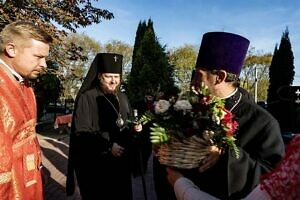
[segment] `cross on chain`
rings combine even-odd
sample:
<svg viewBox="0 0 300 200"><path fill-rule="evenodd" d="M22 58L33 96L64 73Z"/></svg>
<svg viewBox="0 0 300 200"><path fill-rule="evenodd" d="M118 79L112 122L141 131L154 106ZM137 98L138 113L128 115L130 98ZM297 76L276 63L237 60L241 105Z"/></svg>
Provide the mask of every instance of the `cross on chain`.
<svg viewBox="0 0 300 200"><path fill-rule="evenodd" d="M299 100L300 91L298 88L295 92L295 93L297 97L295 100L296 105L297 104L300 104L300 98Z"/></svg>

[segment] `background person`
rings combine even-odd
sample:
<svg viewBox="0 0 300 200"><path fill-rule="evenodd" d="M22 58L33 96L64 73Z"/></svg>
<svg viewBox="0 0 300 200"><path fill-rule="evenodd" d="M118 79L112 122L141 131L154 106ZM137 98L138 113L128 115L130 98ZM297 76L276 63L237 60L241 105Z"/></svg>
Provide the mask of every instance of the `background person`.
<svg viewBox="0 0 300 200"><path fill-rule="evenodd" d="M97 54L81 87L75 101L75 106L72 122L69 155L69 161L67 179L67 195L72 195L74 192L74 170L75 172L81 195L83 200L106 199L121 199L128 200L132 199L132 195L130 155L132 140L134 133L130 132L130 127L126 127L126 121L131 117L132 113L127 97L119 89L121 81L122 69L122 55L109 53L101 53ZM135 127L137 131L141 131L140 127Z"/></svg>
<svg viewBox="0 0 300 200"><path fill-rule="evenodd" d="M25 200L39 200L43 199L41 172L40 168L42 159L40 147L35 130L37 118L36 101L33 91L29 83L29 79L35 79L46 71L46 58L49 52L49 43L53 41L50 36L38 27L31 23L25 22L14 22L4 27L0 34L0 131L0 198L3 200L12 200L16 199Z"/></svg>

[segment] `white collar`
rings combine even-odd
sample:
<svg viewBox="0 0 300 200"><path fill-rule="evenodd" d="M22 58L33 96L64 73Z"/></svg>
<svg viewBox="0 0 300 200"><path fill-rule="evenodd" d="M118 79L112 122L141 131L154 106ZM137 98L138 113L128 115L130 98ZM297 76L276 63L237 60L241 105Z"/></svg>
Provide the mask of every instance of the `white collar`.
<svg viewBox="0 0 300 200"><path fill-rule="evenodd" d="M237 87L234 91L227 96L220 99L226 99L232 96L237 92L238 88Z"/></svg>
<svg viewBox="0 0 300 200"><path fill-rule="evenodd" d="M8 65L0 58L0 63L2 63L14 76L17 80L18 82L23 83L24 82L24 78L13 69Z"/></svg>

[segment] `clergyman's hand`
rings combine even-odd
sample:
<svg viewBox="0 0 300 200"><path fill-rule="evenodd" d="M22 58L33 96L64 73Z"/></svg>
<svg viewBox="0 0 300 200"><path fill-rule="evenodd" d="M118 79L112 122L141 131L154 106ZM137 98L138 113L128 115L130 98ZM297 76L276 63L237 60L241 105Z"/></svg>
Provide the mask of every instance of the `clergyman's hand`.
<svg viewBox="0 0 300 200"><path fill-rule="evenodd" d="M173 187L175 183L180 177L183 177L183 175L178 171L172 168L168 167L166 168L167 174L167 178L169 182Z"/></svg>
<svg viewBox="0 0 300 200"><path fill-rule="evenodd" d="M218 148L220 147L215 146L211 146L210 151L210 153L204 158L200 164L199 169L198 167L199 172L203 172L207 170L211 167L217 163L220 157L223 153L222 149Z"/></svg>
<svg viewBox="0 0 300 200"><path fill-rule="evenodd" d="M124 149L124 148L116 143L113 143L111 151L112 153L115 157L119 157L122 156Z"/></svg>

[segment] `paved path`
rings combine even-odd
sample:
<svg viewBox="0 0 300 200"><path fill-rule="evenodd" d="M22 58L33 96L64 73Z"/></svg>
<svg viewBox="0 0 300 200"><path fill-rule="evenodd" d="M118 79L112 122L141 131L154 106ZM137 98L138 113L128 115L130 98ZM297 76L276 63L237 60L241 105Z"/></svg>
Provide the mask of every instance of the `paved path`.
<svg viewBox="0 0 300 200"><path fill-rule="evenodd" d="M43 158L43 164L50 170L51 174L50 180L48 185L44 189L45 196L45 200L81 200L79 192L77 187L75 194L71 197L66 197L65 192L65 187L67 167L68 151L69 138L68 135L63 135L59 136L55 135L53 137L38 135L41 147L44 155ZM154 189L152 174L152 159L149 159L148 166L148 171L145 176L145 180L147 189L147 200L156 200ZM137 177L132 179L133 184L133 188L134 200L145 200L144 196L141 177ZM98 193L101 195L101 192Z"/></svg>

